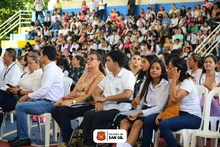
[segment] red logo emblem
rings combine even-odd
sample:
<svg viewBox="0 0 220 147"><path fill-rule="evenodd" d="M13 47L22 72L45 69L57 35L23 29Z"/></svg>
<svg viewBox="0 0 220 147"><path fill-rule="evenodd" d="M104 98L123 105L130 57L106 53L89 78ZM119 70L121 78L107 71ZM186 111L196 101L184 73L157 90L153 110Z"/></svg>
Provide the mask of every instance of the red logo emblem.
<svg viewBox="0 0 220 147"><path fill-rule="evenodd" d="M101 132L97 132L97 138L96 136L97 140L102 141L106 139L105 132L99 131Z"/></svg>

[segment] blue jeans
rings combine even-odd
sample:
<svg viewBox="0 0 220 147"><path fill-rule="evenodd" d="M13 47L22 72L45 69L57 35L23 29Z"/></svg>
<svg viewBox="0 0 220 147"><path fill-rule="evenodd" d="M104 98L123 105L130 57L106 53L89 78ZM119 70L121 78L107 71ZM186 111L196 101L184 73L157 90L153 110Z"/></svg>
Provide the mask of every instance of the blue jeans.
<svg viewBox="0 0 220 147"><path fill-rule="evenodd" d="M155 124L155 120L158 114L153 114L146 117L144 121L143 138L144 136L143 143L144 143L143 146L146 147L150 147L152 136L152 131L155 130L160 129L161 136L163 137L169 147L177 147L177 143L172 131L177 131L183 129L198 129L200 126L201 122L201 118L197 116L184 112L180 112L180 116L167 119L164 120L160 122L159 126Z"/></svg>
<svg viewBox="0 0 220 147"><path fill-rule="evenodd" d="M49 101L43 100L35 100L37 101L26 102L22 102L17 104L15 110L16 110L17 124L17 131L19 139L24 140L22 139L27 139L29 138L28 133L27 118L27 114L39 115L42 114L46 113L50 113L52 109L53 108L55 107L53 103Z"/></svg>

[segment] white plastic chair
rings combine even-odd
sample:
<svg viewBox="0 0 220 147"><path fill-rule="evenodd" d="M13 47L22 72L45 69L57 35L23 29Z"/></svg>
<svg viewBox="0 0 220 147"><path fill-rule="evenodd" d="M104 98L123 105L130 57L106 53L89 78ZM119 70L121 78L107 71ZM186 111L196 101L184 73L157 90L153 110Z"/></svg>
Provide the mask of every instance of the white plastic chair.
<svg viewBox="0 0 220 147"><path fill-rule="evenodd" d="M180 134L180 141L181 143L183 139L183 147L189 147L190 141L190 134L193 134L191 133L195 131L198 129L182 129L174 132L171 132L175 135ZM199 85L196 85L198 93L200 100L204 95L205 100L208 94L208 89L203 86ZM160 136L160 130L158 129L156 133L156 139L155 137L154 147L158 147ZM203 124L203 120L200 126L200 128L201 128ZM201 145L202 141L200 139L199 145ZM204 113L203 111L202 117L204 117Z"/></svg>
<svg viewBox="0 0 220 147"><path fill-rule="evenodd" d="M3 117L2 123L1 126L1 132L0 137L3 138L4 128L5 124L5 120L8 114L10 114L10 120L12 124L14 122L13 118L14 120L13 115L14 113L15 115L15 110L13 110L9 112L4 112Z"/></svg>
<svg viewBox="0 0 220 147"><path fill-rule="evenodd" d="M204 123L203 127L198 130L193 132L192 140L191 145L191 147L195 147L196 137L212 138L211 139L211 146L217 147L218 138L220 138L220 132L219 134L220 124L219 124L217 132L215 129L215 131L211 131L209 130L210 114L211 103L213 96L217 95L216 94L220 95L220 88L218 88L220 87L216 88L210 91L206 99L205 98L204 111L203 109L204 113Z"/></svg>
<svg viewBox="0 0 220 147"><path fill-rule="evenodd" d="M52 119L53 135L53 139L56 143L57 141L57 134L58 126L54 119L50 116L52 115L49 113L44 113L46 114L38 115L37 114L37 119L38 127L41 139L42 139L42 132L40 124L40 117L43 116L45 117L45 147L49 147L50 141L50 123L51 117ZM70 92L70 88L72 84L73 80L72 79L68 77L64 77L63 80L64 91L64 95L66 95ZM29 118L28 127L28 131L30 137L30 135L32 122L32 118L30 114Z"/></svg>

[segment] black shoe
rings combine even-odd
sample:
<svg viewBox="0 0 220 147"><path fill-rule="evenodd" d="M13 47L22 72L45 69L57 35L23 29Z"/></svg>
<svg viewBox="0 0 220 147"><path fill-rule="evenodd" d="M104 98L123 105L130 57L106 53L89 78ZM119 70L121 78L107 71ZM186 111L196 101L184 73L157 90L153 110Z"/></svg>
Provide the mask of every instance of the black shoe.
<svg viewBox="0 0 220 147"><path fill-rule="evenodd" d="M17 141L10 143L9 142L10 146L31 146L31 142L30 139L20 140L19 138Z"/></svg>
<svg viewBox="0 0 220 147"><path fill-rule="evenodd" d="M11 140L8 140L8 143L12 143L18 140L20 138L18 136L13 139Z"/></svg>

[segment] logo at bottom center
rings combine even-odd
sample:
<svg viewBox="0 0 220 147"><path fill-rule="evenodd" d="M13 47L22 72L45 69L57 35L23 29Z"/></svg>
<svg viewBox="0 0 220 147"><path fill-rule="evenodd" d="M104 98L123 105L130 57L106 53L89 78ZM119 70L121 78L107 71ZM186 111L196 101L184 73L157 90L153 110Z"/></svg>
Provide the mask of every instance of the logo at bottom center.
<svg viewBox="0 0 220 147"><path fill-rule="evenodd" d="M121 129L96 129L98 130L94 130L93 135L93 139L95 143L122 143L126 142L127 138L127 132L125 130Z"/></svg>

